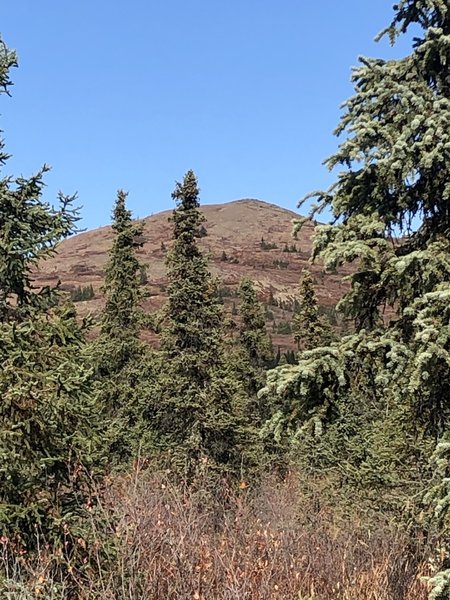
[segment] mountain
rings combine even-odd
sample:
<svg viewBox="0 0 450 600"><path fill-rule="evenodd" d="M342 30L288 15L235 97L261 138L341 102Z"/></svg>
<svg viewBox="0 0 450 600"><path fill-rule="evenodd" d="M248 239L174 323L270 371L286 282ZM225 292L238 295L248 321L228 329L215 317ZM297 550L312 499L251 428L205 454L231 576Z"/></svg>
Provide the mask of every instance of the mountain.
<svg viewBox="0 0 450 600"><path fill-rule="evenodd" d="M309 261L311 253L314 224L308 221L295 241L291 236L293 219L298 218L298 214L278 206L257 200L245 199L222 204L201 206L206 219L204 236L199 238L200 246L209 257L211 270L219 276L222 282L221 294L228 309L232 309L240 279L245 276L252 278L259 290L261 299L267 304L268 329L273 334L275 346L292 347L292 340L284 324L290 319L301 273L304 268L310 269L315 277L318 300L326 312L335 306L343 291L342 274L324 274L320 264L310 266ZM60 279L62 289L73 292L76 288L93 287L95 294L94 299L76 303L80 314L100 314L103 304L101 289L108 252L113 239L112 228L108 226L73 236L60 244L56 255L41 263L36 274L37 285L55 284ZM173 211L169 210L145 218L142 245L138 251L139 259L148 266L148 298L146 302L148 310L160 308L164 302L166 281L164 263L165 255L171 243L171 224L168 220Z"/></svg>

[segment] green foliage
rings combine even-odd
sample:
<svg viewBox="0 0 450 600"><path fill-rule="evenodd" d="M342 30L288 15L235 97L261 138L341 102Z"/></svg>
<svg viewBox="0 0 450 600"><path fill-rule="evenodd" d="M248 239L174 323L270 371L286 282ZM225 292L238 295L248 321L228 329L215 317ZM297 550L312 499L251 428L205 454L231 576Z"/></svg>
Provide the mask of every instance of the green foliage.
<svg viewBox="0 0 450 600"><path fill-rule="evenodd" d="M140 263L136 256L136 249L142 245L138 240L142 233L143 228L141 224L132 222L130 211L126 207L126 194L119 189L113 212L113 223L112 227L115 237L106 269L105 284L103 290L106 297L106 304L102 320L102 333L109 336L117 341L121 338L134 341L139 327L142 315L139 306L144 294L142 287L142 271L146 269Z"/></svg>
<svg viewBox="0 0 450 600"><path fill-rule="evenodd" d="M289 266L289 262L278 259L277 259L272 262L273 266L279 269L287 269Z"/></svg>
<svg viewBox="0 0 450 600"><path fill-rule="evenodd" d="M231 288L224 286L222 286L218 288L218 295L220 299L228 298L236 296L234 290L230 289Z"/></svg>
<svg viewBox="0 0 450 600"><path fill-rule="evenodd" d="M198 230L196 235L198 238L202 238L207 236L208 235L206 227L205 228L204 224L201 224Z"/></svg>
<svg viewBox="0 0 450 600"><path fill-rule="evenodd" d="M145 268L139 261L135 252L140 246L139 240L142 234L142 225L132 221L132 214L126 207L126 194L119 190L114 208L112 229L115 235L106 269L106 278L103 290L106 296L106 305L102 317L100 334L92 348L97 380L96 384L106 426L105 441L112 463L120 464L128 462L138 456L142 433L141 404L142 385L152 379L152 369L148 349L140 339L139 335L145 323L141 302L144 296L144 287L143 273L147 277Z"/></svg>
<svg viewBox="0 0 450 600"><path fill-rule="evenodd" d="M239 335L239 344L241 351L241 359L244 364L245 376L244 376L246 388L250 394L255 394L265 381L265 369L273 360L273 350L270 338L266 330L264 307L259 301L252 281L248 278L243 278L240 283L238 294L240 300L239 311L240 318Z"/></svg>
<svg viewBox="0 0 450 600"><path fill-rule="evenodd" d="M319 317L324 317L329 324L333 326L338 326L338 314L334 306L320 305L318 307L318 313Z"/></svg>
<svg viewBox="0 0 450 600"><path fill-rule="evenodd" d="M64 527L69 526L71 540L73 535L82 535L82 521L86 516L84 503L89 490L89 476L87 469L92 468L97 444L95 438L95 397L91 394L92 373L88 366L83 352L84 342L82 332L77 326L73 309L59 310L49 319L47 314L36 312L31 319L15 323L2 322L0 328L2 370L0 374L1 414L0 446L0 528L2 536L11 540L19 553L22 547L32 549L37 540L36 533L41 533L49 540L62 543L65 536Z"/></svg>
<svg viewBox="0 0 450 600"><path fill-rule="evenodd" d="M7 177L0 180L0 322L8 321L25 317L37 307L44 309L50 305L54 297L53 290L45 289L36 294L32 287L32 271L39 261L54 253L55 240L61 240L73 233L78 219L76 211L72 210L73 198L59 194L60 208L54 208L42 201L41 195L44 186L43 177L50 167L44 165L37 174L27 179L20 177L14 179ZM0 94L9 94L9 88L12 84L9 75L10 68L18 66L15 53L9 50L0 38ZM4 150L4 141L0 140L0 166L4 166L9 156Z"/></svg>
<svg viewBox="0 0 450 600"><path fill-rule="evenodd" d="M262 236L260 243L260 247L261 249L266 251L268 250L277 249L278 247L276 243L270 242L265 241L263 237Z"/></svg>
<svg viewBox="0 0 450 600"><path fill-rule="evenodd" d="M450 546L449 542L450 524L450 446L447 436L438 443L430 461L434 472L431 484L424 497L424 504L426 508L431 536L436 545L434 557L439 570L429 581L431 587L430 600L447 600L450 594Z"/></svg>
<svg viewBox="0 0 450 600"><path fill-rule="evenodd" d="M167 256L168 294L165 322L161 337L162 349L162 368L158 389L149 400L147 415L148 421L154 426L158 445L174 470L191 481L200 470L206 467L220 471L238 469L240 461L238 421L234 408L234 394L236 387L225 360L224 345L224 316L218 293L218 284L209 271L206 260L196 242L196 233L204 221L199 209L197 180L193 172L189 171L172 195L177 204L171 219L173 226L173 244Z"/></svg>
<svg viewBox="0 0 450 600"><path fill-rule="evenodd" d="M9 94L9 89L13 84L9 76L11 69L18 66L16 53L8 48L3 40L0 38L0 94ZM3 154L1 161L3 163L8 157L7 155ZM2 148L5 146L2 142Z"/></svg>
<svg viewBox="0 0 450 600"><path fill-rule="evenodd" d="M39 261L54 253L55 240L61 240L73 233L77 219L77 212L71 209L73 198L60 195L60 208L52 208L40 199L44 184L43 176L49 167L45 166L35 175L28 179L18 178L12 183L10 178L4 178L0 182L0 320L7 321L25 317L35 309L44 309L52 304L55 294L49 287L36 294L32 288L32 271Z"/></svg>
<svg viewBox="0 0 450 600"><path fill-rule="evenodd" d="M57 287L38 289L33 285L33 270L37 262L54 253L58 243L74 232L77 214L70 204L73 199L60 195L60 207L52 207L42 200L43 175L49 168L45 167L30 179L4 177L0 182L0 364L0 537L8 543L13 555L18 556L24 552L31 554L38 550L40 533L61 548L65 545L75 564L80 566L88 532L86 504L90 494L92 470L98 465L95 399L90 389L92 375L85 356L84 331L77 323L73 305L61 306ZM0 85L6 93L10 84L8 71L15 63L15 56L0 41ZM83 547L75 543L77 538L84 540ZM3 153L0 162L5 163L7 155Z"/></svg>
<svg viewBox="0 0 450 600"><path fill-rule="evenodd" d="M297 301L297 309L294 314L292 321L292 330L294 333L294 339L299 350L308 350L321 345L326 344L331 340L331 329L328 321L319 314L319 308L315 293L313 280L309 271L305 270L303 273L299 289L299 297Z"/></svg>
<svg viewBox="0 0 450 600"><path fill-rule="evenodd" d="M265 318L270 321L273 321L274 319L274 315L273 311L271 311L266 305L265 310Z"/></svg>
<svg viewBox="0 0 450 600"><path fill-rule="evenodd" d="M400 506L408 501L410 513L418 509L416 500L427 483L427 464L433 445L449 426L450 344L449 330L450 258L450 87L448 78L450 21L448 2L428 0L404 0L395 7L395 18L387 31L392 40L411 25L419 29L410 56L390 61L363 58L353 74L355 94L344 105L344 114L336 133L344 137L336 153L326 161L330 169L340 167L338 178L328 191L310 194L318 200L311 217L323 210L331 210L335 223L317 227L314 243L314 259L320 259L331 272L351 262L350 289L338 306L345 318L354 322L355 332L327 345L302 352L297 365L285 365L268 373L268 384L262 393L280 408L266 424L265 432L286 440L303 455L339 470L341 478L371 497Z"/></svg>
<svg viewBox="0 0 450 600"><path fill-rule="evenodd" d="M276 331L278 334L285 335L290 335L292 332L292 325L290 321L279 321L276 325Z"/></svg>
<svg viewBox="0 0 450 600"><path fill-rule="evenodd" d="M141 286L145 286L147 285L149 280L148 281L147 265L142 265L141 263L139 270L139 282Z"/></svg>
<svg viewBox="0 0 450 600"><path fill-rule="evenodd" d="M270 415L270 408L266 402L259 399L257 395L258 390L264 385L266 369L274 364L274 357L272 341L266 330L264 306L258 299L254 285L251 279L244 277L241 281L238 289L239 305L239 320L237 344L230 353L230 357L233 368L233 379L238 383L237 396L237 412L240 419L244 442L242 446L244 467L260 470L263 463L263 448L259 435L259 429L261 425Z"/></svg>
<svg viewBox="0 0 450 600"><path fill-rule="evenodd" d="M70 297L73 302L87 301L92 299L95 297L95 293L92 284L88 286L82 286L84 287L79 286L70 292Z"/></svg>
<svg viewBox="0 0 450 600"><path fill-rule="evenodd" d="M286 364L295 364L297 361L296 353L295 352L291 350L287 350L287 351L283 353L283 355L280 360L282 359L282 361Z"/></svg>

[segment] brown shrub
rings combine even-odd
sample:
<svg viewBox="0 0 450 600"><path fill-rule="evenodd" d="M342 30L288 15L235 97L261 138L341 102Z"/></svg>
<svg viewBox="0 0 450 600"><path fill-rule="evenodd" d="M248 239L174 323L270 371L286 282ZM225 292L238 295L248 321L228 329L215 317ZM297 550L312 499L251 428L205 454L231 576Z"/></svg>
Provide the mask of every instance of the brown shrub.
<svg viewBox="0 0 450 600"><path fill-rule="evenodd" d="M103 515L116 539L116 553L110 564L99 569L100 574L78 581L77 598L108 600L348 600L426 600L427 588L421 577L426 568L409 549L408 540L381 515L375 527L354 511L354 519L338 515L333 507L304 489L301 478L292 474L281 482L269 477L256 491L242 485L233 490L225 481L212 492L201 486L190 488L171 484L167 477L137 470L128 476L117 478L102 499ZM51 597L45 585L45 565L41 564L25 585L32 595L10 596L11 599L48 598L56 599L69 597L64 581ZM36 593L36 582L41 582L42 591ZM21 574L14 573L12 580Z"/></svg>

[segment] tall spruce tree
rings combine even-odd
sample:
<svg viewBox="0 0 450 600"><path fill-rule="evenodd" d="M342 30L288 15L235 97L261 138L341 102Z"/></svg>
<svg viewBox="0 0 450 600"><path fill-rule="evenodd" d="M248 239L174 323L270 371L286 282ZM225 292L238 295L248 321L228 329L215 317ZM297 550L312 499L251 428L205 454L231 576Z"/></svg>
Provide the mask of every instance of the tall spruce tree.
<svg viewBox="0 0 450 600"><path fill-rule="evenodd" d="M402 0L396 7L393 21L386 31L393 43L398 35L413 25L418 30L410 56L394 60L362 58L353 75L355 94L344 105L345 111L336 133L345 136L336 153L326 161L330 169L340 165L344 169L328 191L316 193L318 201L315 212L330 208L336 222L317 228L314 253L330 270L352 262L351 287L338 308L355 321L356 332L327 347L304 352L298 364L270 371L266 391L277 396L281 407L268 426L276 435L299 439L310 424L319 438L333 422L341 424L341 435L334 454L342 465L350 465L344 476L384 486L378 497L379 502L385 492L404 503L407 496L420 491L429 455L436 440L448 426L450 413L450 315L448 310L450 294L450 96L449 62L450 8L445 0Z"/></svg>
<svg viewBox="0 0 450 600"><path fill-rule="evenodd" d="M252 465L252 476L264 466L265 460L263 451L264 446L259 434L260 427L271 414L271 407L266 400L258 397L258 391L265 385L265 376L267 368L274 365L274 357L272 341L266 330L264 307L258 299L253 281L245 276L241 281L238 289L239 305L238 312L240 319L239 323L237 344L229 350L234 372L233 377L238 385L235 407L236 412L240 417L242 435L245 440L243 447L243 455L248 466ZM268 444L267 450L273 444Z"/></svg>
<svg viewBox="0 0 450 600"><path fill-rule="evenodd" d="M292 321L292 329L294 333L294 339L299 350L309 350L316 347L327 344L331 339L331 329L329 323L319 313L319 309L314 287L314 282L311 274L308 270L304 270L300 281L299 292L298 307L294 313Z"/></svg>
<svg viewBox="0 0 450 600"><path fill-rule="evenodd" d="M239 465L238 428L233 409L234 383L231 379L224 355L224 315L218 292L217 282L209 272L207 262L197 243L198 232L205 220L199 209L197 178L192 171L188 171L182 183L178 183L172 196L177 205L171 219L173 226L173 244L167 256L168 296L165 325L161 336L163 359L163 366L158 397L154 397L149 417L154 425L158 434L160 447L170 458L173 468L191 479L199 469L206 465L219 470L231 470Z"/></svg>
<svg viewBox="0 0 450 600"><path fill-rule="evenodd" d="M245 391L248 416L253 418L254 423L260 423L263 415L267 416L260 405L256 397L257 392L262 388L265 382L265 373L267 368L272 365L274 359L272 342L266 330L264 307L258 299L252 280L245 276L241 281L238 289L239 305L238 312L240 319L238 330L238 342L236 350L236 375Z"/></svg>
<svg viewBox="0 0 450 600"><path fill-rule="evenodd" d="M112 214L114 238L106 268L106 276L103 290L106 297L106 305L102 315L100 335L94 344L94 350L99 396L108 425L106 435L109 444L110 464L122 464L137 457L142 439L141 400L143 385L150 385L152 377L150 354L147 346L141 341L140 334L146 321L141 305L144 295L144 291L142 274L144 267L136 256L137 249L142 245L140 240L143 232L143 225L133 221L131 213L126 206L126 193L119 189Z"/></svg>
<svg viewBox="0 0 450 600"><path fill-rule="evenodd" d="M106 270L106 276L103 290L106 297L106 305L102 316L101 333L122 343L116 345L124 360L128 358L129 345L136 346L137 335L142 319L142 310L140 306L144 293L141 274L144 267L137 258L136 251L142 244L139 240L143 232L143 227L141 223L133 222L131 213L126 206L127 193L119 189L112 216L112 229L115 235Z"/></svg>
<svg viewBox="0 0 450 600"><path fill-rule="evenodd" d="M0 180L0 365L0 537L7 542L12 555L30 554L43 543L60 545L60 549L51 553L55 562L63 550L73 558L76 567L76 555L84 552L85 543L77 544L76 539L83 539L86 532L86 500L89 494L90 478L87 471L95 465L96 438L94 398L90 390L91 372L86 363L83 331L77 323L73 306L61 304L57 287L36 288L34 284L34 269L39 262L55 252L57 243L74 232L78 212L72 209L72 199L60 195L60 207L53 208L42 200L44 168L30 179L5 177ZM7 93L10 84L9 69L16 64L15 56L0 40L0 84L2 93ZM3 141L0 161L3 167L8 157L3 151Z"/></svg>

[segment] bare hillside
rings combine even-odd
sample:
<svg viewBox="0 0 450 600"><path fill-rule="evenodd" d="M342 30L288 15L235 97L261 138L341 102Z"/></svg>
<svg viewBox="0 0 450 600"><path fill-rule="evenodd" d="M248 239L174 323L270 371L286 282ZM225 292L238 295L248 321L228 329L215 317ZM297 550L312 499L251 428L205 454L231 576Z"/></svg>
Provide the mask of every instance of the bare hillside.
<svg viewBox="0 0 450 600"><path fill-rule="evenodd" d="M211 268L222 280L225 306L231 310L236 302L235 295L240 279L246 275L254 280L260 292L260 298L268 304L268 327L274 338L275 343L284 347L291 346L290 336L280 332L283 323L290 319L290 310L303 268L312 269L317 284L316 289L319 301L324 306L334 306L342 294L341 275L324 275L320 265L309 265L314 227L312 223L305 225L296 241L291 237L292 221L297 216L294 212L257 200L238 200L229 203L203 206L202 211L206 218L205 226L206 235L198 240L205 253L209 256ZM77 235L61 243L55 256L40 265L37 275L37 284L53 284L59 279L64 290L73 290L78 287L94 286L95 296L92 300L77 303L80 314L99 314L103 304L101 289L108 252L113 239L112 228L108 226ZM171 226L169 219L172 211L169 210L144 218L143 247L138 251L141 261L148 265L148 311L158 308L164 303L166 282L164 265L165 255L171 243Z"/></svg>

